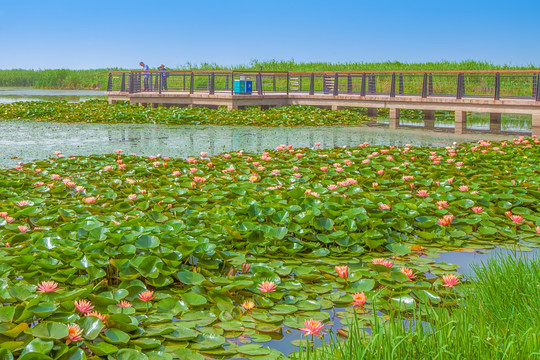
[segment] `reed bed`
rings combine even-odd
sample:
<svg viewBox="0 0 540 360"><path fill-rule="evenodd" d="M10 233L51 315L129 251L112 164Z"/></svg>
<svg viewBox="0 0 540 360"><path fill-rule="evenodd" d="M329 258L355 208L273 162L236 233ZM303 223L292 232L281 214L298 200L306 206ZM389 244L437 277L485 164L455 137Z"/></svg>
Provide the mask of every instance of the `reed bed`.
<svg viewBox="0 0 540 360"><path fill-rule="evenodd" d="M338 63L318 62L297 62L293 60L274 60L253 60L247 64L225 66L214 63L202 63L196 64L188 63L176 66L170 66L169 70L249 70L280 71L358 71L362 70L385 71L429 70L433 71L454 70L519 70L536 69L534 65L519 66L505 65L497 65L489 63L469 60L460 62L445 61L421 63L406 63L395 61L373 63L355 62ZM105 89L107 85L107 75L110 70L140 70L139 66L131 69L122 69L118 68L81 70L59 69L33 70L18 69L0 70L0 87L26 87L64 89Z"/></svg>

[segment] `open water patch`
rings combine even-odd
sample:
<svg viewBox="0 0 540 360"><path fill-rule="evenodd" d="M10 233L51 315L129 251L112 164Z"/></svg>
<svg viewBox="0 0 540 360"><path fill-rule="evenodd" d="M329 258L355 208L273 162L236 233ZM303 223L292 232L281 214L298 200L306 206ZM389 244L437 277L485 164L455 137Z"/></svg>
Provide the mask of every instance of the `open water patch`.
<svg viewBox="0 0 540 360"><path fill-rule="evenodd" d="M511 139L513 135L477 134L458 135L419 129L397 129L390 131L386 128L361 126L355 127L242 127L220 126L173 126L146 124L110 124L41 122L25 120L1 120L0 125L0 167L12 166L18 163L47 158L55 151L61 151L67 155L82 156L96 154L112 153L118 148L141 155L158 155L184 158L197 155L204 151L212 155L225 152L242 150L252 152L260 152L275 148L281 144L291 144L296 148L313 146L314 142L322 142L321 148L332 148L346 146L354 146L366 142L375 145L385 145L402 146L409 144L416 146L451 146L457 142L476 141L480 139L496 141Z"/></svg>

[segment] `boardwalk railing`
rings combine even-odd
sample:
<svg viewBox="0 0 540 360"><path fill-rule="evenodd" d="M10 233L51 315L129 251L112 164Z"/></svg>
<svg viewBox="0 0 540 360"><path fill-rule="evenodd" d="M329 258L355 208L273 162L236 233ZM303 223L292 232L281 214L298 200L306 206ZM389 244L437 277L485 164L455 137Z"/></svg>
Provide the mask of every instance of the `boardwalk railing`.
<svg viewBox="0 0 540 360"><path fill-rule="evenodd" d="M253 81L253 94L265 95L274 94L332 95L379 96L399 97L404 96L417 96L422 98L435 97L471 98L510 99L532 99L540 102L540 70L523 70L521 71L444 71L422 72L415 71L397 72L274 72L236 71L110 71L107 90L112 93L138 93L143 92L160 93L204 93L211 94L228 93L233 94L234 80L244 79Z"/></svg>

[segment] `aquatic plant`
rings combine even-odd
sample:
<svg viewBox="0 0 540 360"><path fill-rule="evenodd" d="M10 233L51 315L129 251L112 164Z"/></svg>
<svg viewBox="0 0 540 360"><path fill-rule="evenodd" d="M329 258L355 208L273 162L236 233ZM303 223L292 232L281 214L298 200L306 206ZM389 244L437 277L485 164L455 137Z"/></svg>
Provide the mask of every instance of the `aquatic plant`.
<svg viewBox="0 0 540 360"><path fill-rule="evenodd" d="M34 351L51 358L97 356L167 359L238 356L283 357L279 352L261 345L290 328L298 339L307 319L326 324L336 310L341 331L346 332L356 315L364 322L381 312L389 314L397 310L407 317L421 306L452 307L464 293L464 284L453 282L451 290L442 276L455 275L456 265L436 262L430 258L450 249L466 251L511 243L525 249L538 241L540 182L537 138L520 138L502 143L481 142L445 148L376 146L363 145L332 149L281 147L261 153L235 152L181 159L158 156L142 157L120 149L112 154L74 157L58 153L51 158L0 170L0 355L22 357ZM440 226L436 220L452 214L452 226ZM510 219L514 214L523 218L518 224ZM477 205L485 210L477 213L470 210ZM425 196L417 196L417 190L425 190ZM458 189L466 184L468 191Z"/></svg>
<svg viewBox="0 0 540 360"><path fill-rule="evenodd" d="M293 106L267 109L263 111L253 108L245 110L209 109L200 107L192 108L149 108L126 104L111 105L102 100L91 100L78 103L56 102L21 102L6 104L0 104L0 119L28 119L40 121L71 122L151 124L186 125L228 125L251 126L314 126L355 125L364 124L373 120L358 112L351 110L339 110L335 111L320 109L308 106Z"/></svg>

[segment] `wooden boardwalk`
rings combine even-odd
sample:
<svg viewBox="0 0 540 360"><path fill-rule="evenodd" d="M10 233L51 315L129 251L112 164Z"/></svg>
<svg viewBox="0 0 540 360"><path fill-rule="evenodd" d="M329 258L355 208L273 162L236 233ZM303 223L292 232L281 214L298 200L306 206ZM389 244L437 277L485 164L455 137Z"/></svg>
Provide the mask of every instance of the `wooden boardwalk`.
<svg viewBox="0 0 540 360"><path fill-rule="evenodd" d="M111 72L107 94L110 102L125 101L143 106L175 106L188 107L201 106L212 107L225 106L231 110L248 106L260 106L264 108L291 105L308 105L338 110L345 107L357 107L368 108L368 115L376 116L378 108L390 109L390 127L398 127L400 109L415 109L423 111L427 122L434 119L434 111L455 111L455 133L466 132L466 117L468 112L490 113L491 130L500 131L500 114L532 114L532 134L540 137L540 72L531 71L525 72L520 71L505 73L483 72L407 73L298 73L200 72L169 72L166 77L161 72ZM252 94L238 94L233 92L234 80L251 79L254 85Z"/></svg>

